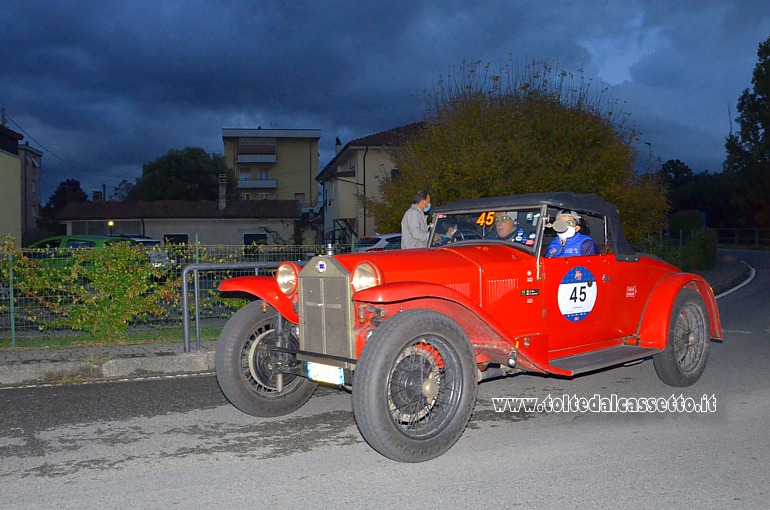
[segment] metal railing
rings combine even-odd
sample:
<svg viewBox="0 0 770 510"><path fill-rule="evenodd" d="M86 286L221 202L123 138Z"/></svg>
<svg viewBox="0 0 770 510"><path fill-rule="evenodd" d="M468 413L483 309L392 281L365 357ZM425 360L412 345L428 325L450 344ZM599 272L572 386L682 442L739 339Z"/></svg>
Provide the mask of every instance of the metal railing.
<svg viewBox="0 0 770 510"><path fill-rule="evenodd" d="M182 272L182 304L183 320L184 352L191 352L189 327L190 323L190 315L189 298L190 292L188 283L189 279L189 274L193 272L194 317L196 333L196 350L200 350L201 337L200 320L200 281L199 276L201 272L209 272L220 271L253 269L255 275L260 275L260 269L274 269L278 267L280 263L276 262L243 262L241 263L204 263L190 264L186 265Z"/></svg>
<svg viewBox="0 0 770 510"><path fill-rule="evenodd" d="M723 246L732 246L750 248L770 248L770 229L746 228L717 228L716 230L719 240L719 244Z"/></svg>

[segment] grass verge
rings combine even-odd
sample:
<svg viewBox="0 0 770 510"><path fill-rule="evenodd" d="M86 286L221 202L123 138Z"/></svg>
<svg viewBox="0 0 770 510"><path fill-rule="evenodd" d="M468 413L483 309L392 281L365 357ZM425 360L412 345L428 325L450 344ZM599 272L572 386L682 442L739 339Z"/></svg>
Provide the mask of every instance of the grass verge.
<svg viewBox="0 0 770 510"><path fill-rule="evenodd" d="M31 336L17 336L15 348L59 348L78 347L94 345L130 345L148 343L164 343L183 342L183 331L181 327L171 328L150 328L133 331L129 331L128 336L125 340L115 341L107 341L86 333L71 333L43 334ZM212 341L217 339L222 327L201 327L201 341ZM11 349L11 338L0 338L0 349ZM194 329L191 333L191 342L195 342Z"/></svg>

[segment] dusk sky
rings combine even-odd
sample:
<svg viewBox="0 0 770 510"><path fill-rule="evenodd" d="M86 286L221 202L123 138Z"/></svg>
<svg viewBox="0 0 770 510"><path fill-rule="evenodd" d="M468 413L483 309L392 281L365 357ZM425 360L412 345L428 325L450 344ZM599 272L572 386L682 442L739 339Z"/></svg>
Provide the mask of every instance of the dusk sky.
<svg viewBox="0 0 770 510"><path fill-rule="evenodd" d="M494 71L512 63L540 60L605 84L640 132L640 158L679 159L696 171L721 171L725 139L735 118L737 98L750 84L759 44L770 36L770 0L726 1L620 1L584 0L560 1L359 1L131 0L127 1L5 0L2 9L3 30L0 48L0 106L6 109L9 128L21 133L29 144L43 151L43 204L62 180L75 177L89 194L105 185L109 193L123 179L132 181L141 175L141 166L173 150L195 145L222 154L221 128L321 129L319 170L333 158L335 137L347 141L423 119L426 95L437 81L467 61L487 62Z"/></svg>

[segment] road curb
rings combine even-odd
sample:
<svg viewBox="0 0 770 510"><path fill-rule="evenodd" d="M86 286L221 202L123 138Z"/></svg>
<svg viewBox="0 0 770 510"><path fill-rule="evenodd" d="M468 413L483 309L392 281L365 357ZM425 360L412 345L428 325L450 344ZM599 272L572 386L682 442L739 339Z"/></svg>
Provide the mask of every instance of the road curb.
<svg viewBox="0 0 770 510"><path fill-rule="evenodd" d="M98 378L102 375L101 368L98 364L81 361L61 361L63 362L35 363L7 366L0 370L0 386L15 386L29 384L40 384Z"/></svg>
<svg viewBox="0 0 770 510"><path fill-rule="evenodd" d="M170 356L154 356L111 359L101 362L73 361L47 362L37 362L6 366L0 372L0 387L25 385L76 382L87 380L102 380L147 377L165 375L208 373L214 372L215 354L214 350L196 353L186 353Z"/></svg>
<svg viewBox="0 0 770 510"><path fill-rule="evenodd" d="M214 368L215 353L212 351L203 353L183 353L179 355L137 358L114 359L104 362L101 367L102 377L107 378L125 378L184 373L199 373L212 372Z"/></svg>

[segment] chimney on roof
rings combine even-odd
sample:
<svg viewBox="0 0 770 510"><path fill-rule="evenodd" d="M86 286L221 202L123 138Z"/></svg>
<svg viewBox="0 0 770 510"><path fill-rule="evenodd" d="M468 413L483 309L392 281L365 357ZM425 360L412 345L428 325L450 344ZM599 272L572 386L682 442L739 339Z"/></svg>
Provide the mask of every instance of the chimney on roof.
<svg viewBox="0 0 770 510"><path fill-rule="evenodd" d="M226 207L226 174L219 174L218 180L219 186L219 210L224 210Z"/></svg>
<svg viewBox="0 0 770 510"><path fill-rule="evenodd" d="M341 149L341 142L339 138L340 137L336 137L335 148L336 154L340 154L339 153Z"/></svg>

